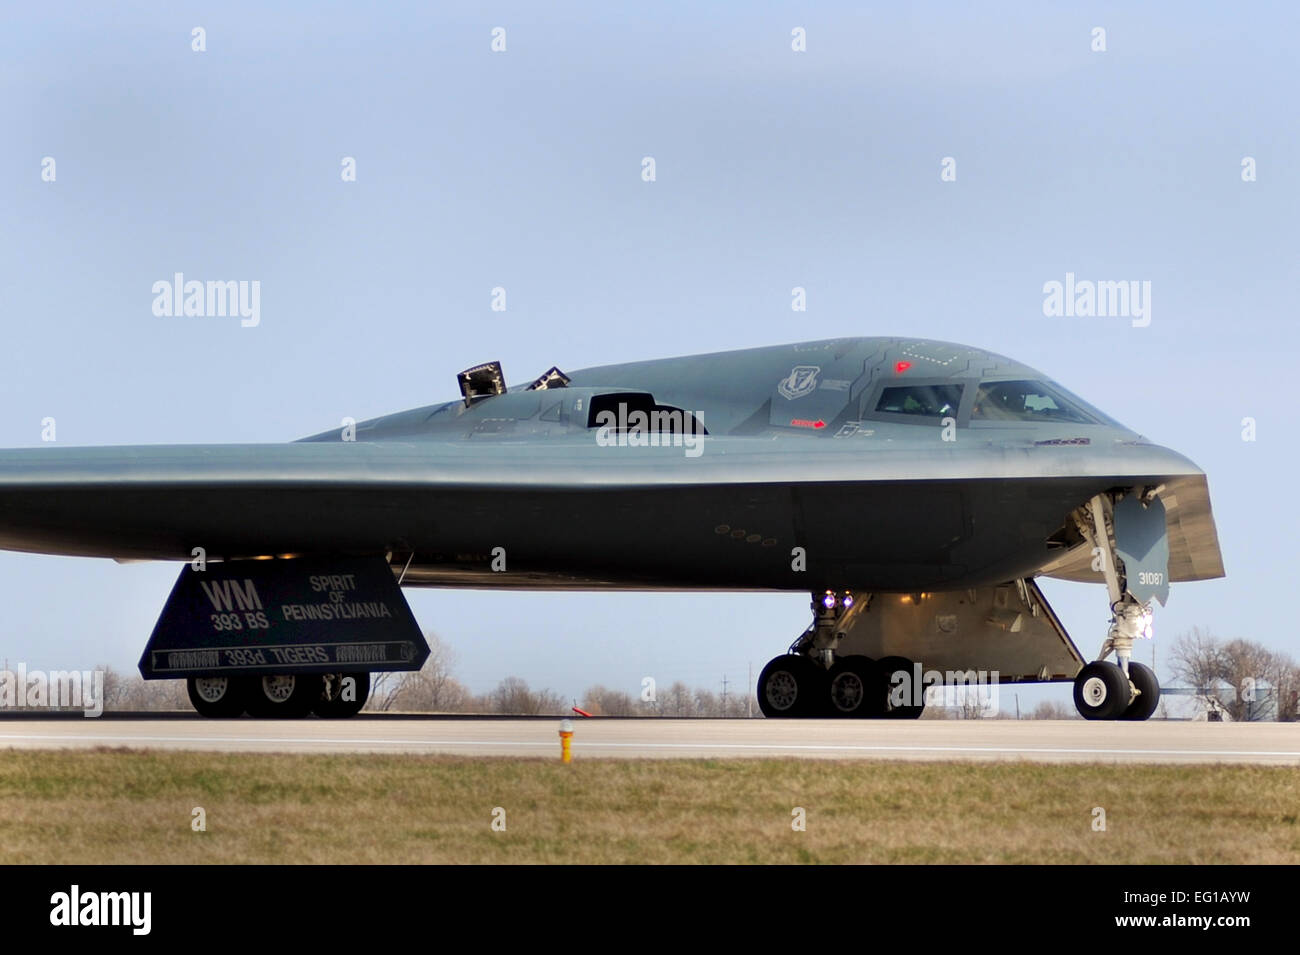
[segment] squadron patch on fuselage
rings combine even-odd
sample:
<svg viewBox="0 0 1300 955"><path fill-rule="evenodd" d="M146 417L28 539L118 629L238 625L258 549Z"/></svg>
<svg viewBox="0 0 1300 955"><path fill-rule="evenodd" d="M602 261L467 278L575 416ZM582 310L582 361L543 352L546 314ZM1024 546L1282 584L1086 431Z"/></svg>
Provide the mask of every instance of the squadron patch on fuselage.
<svg viewBox="0 0 1300 955"><path fill-rule="evenodd" d="M777 387L779 394L785 398L791 400L803 397L816 390L820 366L800 366L794 367L788 377L780 381Z"/></svg>

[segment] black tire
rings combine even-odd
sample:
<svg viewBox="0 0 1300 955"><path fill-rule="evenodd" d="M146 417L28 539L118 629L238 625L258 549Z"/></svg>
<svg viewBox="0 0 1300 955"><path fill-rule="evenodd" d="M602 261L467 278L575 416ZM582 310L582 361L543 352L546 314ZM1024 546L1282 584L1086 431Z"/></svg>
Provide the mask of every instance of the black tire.
<svg viewBox="0 0 1300 955"><path fill-rule="evenodd" d="M874 688L875 671L873 661L865 656L850 655L837 660L828 673L827 686L827 714L833 717L850 718L872 718L880 715Z"/></svg>
<svg viewBox="0 0 1300 955"><path fill-rule="evenodd" d="M1133 700L1128 680L1118 665L1109 662L1095 661L1084 666L1077 675L1074 682L1074 698L1077 710L1083 718L1090 720L1115 720L1122 716Z"/></svg>
<svg viewBox="0 0 1300 955"><path fill-rule="evenodd" d="M191 677L186 680L188 696L196 711L202 716L208 718L231 718L241 716L245 711L244 684L240 678L230 677Z"/></svg>
<svg viewBox="0 0 1300 955"><path fill-rule="evenodd" d="M786 654L769 661L760 674L756 689L760 709L766 718L805 718L819 716L825 712L826 700L826 671L808 658L798 654Z"/></svg>
<svg viewBox="0 0 1300 955"><path fill-rule="evenodd" d="M321 677L317 675L270 674L246 678L246 705L248 714L257 718L300 718L306 716L321 694Z"/></svg>
<svg viewBox="0 0 1300 955"><path fill-rule="evenodd" d="M913 661L895 656L883 658L875 664L876 697L879 716L889 719L918 719L924 711L925 686L912 686L915 677ZM894 681L895 674L906 674L907 680L896 685Z"/></svg>
<svg viewBox="0 0 1300 955"><path fill-rule="evenodd" d="M1129 660L1129 679L1138 693L1119 718L1126 721L1145 721L1153 715L1158 705L1161 691L1158 681L1153 671L1142 664Z"/></svg>
<svg viewBox="0 0 1300 955"><path fill-rule="evenodd" d="M321 718L339 719L355 716L364 706L368 698L371 685L371 674L367 672L355 673L331 674L322 679L321 692L312 707L314 713ZM346 681L352 680L350 688Z"/></svg>

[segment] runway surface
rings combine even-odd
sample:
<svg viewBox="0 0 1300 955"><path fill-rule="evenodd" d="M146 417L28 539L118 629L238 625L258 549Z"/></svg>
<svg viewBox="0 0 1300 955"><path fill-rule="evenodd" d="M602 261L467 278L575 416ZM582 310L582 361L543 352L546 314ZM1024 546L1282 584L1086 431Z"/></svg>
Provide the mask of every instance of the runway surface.
<svg viewBox="0 0 1300 955"><path fill-rule="evenodd" d="M1182 722L1096 723L1081 721L941 721L593 719L574 718L574 758L681 758L788 757L833 759L970 760L1028 760L1046 762L1231 763L1300 765L1300 723L1235 724ZM509 719L372 715L341 721L204 720L197 717L142 715L99 718L9 718L0 720L0 746L28 749L114 747L258 752L333 753L351 752L430 753L477 756L559 757L559 718Z"/></svg>

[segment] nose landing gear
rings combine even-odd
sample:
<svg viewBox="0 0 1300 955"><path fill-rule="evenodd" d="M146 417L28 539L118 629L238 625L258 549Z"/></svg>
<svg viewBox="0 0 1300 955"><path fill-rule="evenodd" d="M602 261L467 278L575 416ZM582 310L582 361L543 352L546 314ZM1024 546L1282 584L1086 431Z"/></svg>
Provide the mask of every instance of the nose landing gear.
<svg viewBox="0 0 1300 955"><path fill-rule="evenodd" d="M1095 661L1084 666L1075 679L1074 698L1078 711L1086 720L1117 720L1128 708L1134 699L1128 678L1120 666L1104 661Z"/></svg>
<svg viewBox="0 0 1300 955"><path fill-rule="evenodd" d="M1128 591L1122 563L1112 536L1113 522L1108 510L1113 514L1113 507L1108 496L1099 495L1089 502L1086 516L1077 519L1080 529L1092 545L1107 585L1112 615L1109 631L1096 660L1084 666L1075 677L1074 698L1077 710L1085 719L1143 721L1153 715L1159 702L1160 688L1154 672L1149 668L1131 659L1135 640L1147 635L1150 622L1150 611ZM1114 664L1105 659L1113 652L1117 660Z"/></svg>

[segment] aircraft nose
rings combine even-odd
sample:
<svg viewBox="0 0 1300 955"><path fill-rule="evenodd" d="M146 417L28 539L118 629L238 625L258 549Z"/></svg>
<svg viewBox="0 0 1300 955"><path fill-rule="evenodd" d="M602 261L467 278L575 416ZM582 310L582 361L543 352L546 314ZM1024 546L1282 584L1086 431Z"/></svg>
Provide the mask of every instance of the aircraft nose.
<svg viewBox="0 0 1300 955"><path fill-rule="evenodd" d="M1114 452L1117 461L1123 465L1119 472L1138 476L1163 477L1175 477L1191 475L1203 475L1204 471L1186 456L1173 449L1150 442L1143 438L1117 442Z"/></svg>

